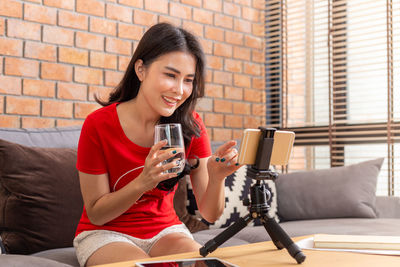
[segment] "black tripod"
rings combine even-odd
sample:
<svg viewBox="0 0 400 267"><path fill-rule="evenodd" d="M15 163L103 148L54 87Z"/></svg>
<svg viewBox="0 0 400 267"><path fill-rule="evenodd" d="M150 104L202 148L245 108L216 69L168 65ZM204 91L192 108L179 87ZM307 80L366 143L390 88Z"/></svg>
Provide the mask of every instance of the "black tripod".
<svg viewBox="0 0 400 267"><path fill-rule="evenodd" d="M250 187L250 200L244 200L244 205L249 206L249 214L241 218L214 238L207 242L204 246L200 248L200 254L205 257L216 249L222 244L244 228L254 219L259 218L273 242L278 249L286 248L291 256L300 264L304 261L306 257L300 249L291 239L275 220L268 215L268 211L270 207L267 202L272 195L261 181L266 179L270 180L274 180L277 178L278 174L269 170L269 166L273 143L273 136L276 129L267 129L259 126L261 133L255 165L250 165L245 176L248 178L256 179L256 183Z"/></svg>

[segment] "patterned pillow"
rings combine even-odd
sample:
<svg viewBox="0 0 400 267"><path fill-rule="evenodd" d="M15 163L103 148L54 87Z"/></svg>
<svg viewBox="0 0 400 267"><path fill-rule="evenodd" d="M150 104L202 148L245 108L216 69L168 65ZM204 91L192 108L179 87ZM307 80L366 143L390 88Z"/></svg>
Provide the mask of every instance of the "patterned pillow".
<svg viewBox="0 0 400 267"><path fill-rule="evenodd" d="M225 208L223 213L219 219L214 223L210 224L203 219L203 222L208 223L211 229L228 227L235 222L241 217L243 217L249 213L248 207L243 205L243 199L250 197L250 188L256 181L246 177L247 166L243 166L234 173L226 178L225 183ZM277 215L277 197L275 183L270 180L264 180L267 189L271 192L271 197L267 204L270 205L269 215L279 222L279 219ZM189 179L188 186L188 211L189 213L200 217L200 213L197 209L195 198L192 191L191 185ZM249 225L261 225L260 221L257 219L252 221Z"/></svg>

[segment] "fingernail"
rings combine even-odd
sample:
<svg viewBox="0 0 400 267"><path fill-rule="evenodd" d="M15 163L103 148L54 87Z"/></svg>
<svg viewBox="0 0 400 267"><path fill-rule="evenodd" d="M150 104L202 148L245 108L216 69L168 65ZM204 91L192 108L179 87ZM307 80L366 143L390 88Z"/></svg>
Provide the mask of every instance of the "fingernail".
<svg viewBox="0 0 400 267"><path fill-rule="evenodd" d="M171 152L174 154L176 154L178 152L175 150Z"/></svg>
<svg viewBox="0 0 400 267"><path fill-rule="evenodd" d="M239 166L239 163L234 164L237 166Z"/></svg>
<svg viewBox="0 0 400 267"><path fill-rule="evenodd" d="M182 172L177 172L176 174L178 177L181 173Z"/></svg>
<svg viewBox="0 0 400 267"><path fill-rule="evenodd" d="M218 157L215 159L217 163L218 161L219 163L220 158Z"/></svg>
<svg viewBox="0 0 400 267"><path fill-rule="evenodd" d="M223 158L222 157L221 162L224 162L225 160L225 158Z"/></svg>
<svg viewBox="0 0 400 267"><path fill-rule="evenodd" d="M177 160L176 163L177 166L180 166L181 162L180 160Z"/></svg>

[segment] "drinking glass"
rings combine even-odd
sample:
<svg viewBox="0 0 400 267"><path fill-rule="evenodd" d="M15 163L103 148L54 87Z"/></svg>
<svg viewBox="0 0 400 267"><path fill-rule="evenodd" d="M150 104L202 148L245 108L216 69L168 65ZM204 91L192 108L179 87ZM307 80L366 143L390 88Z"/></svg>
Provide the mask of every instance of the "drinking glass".
<svg viewBox="0 0 400 267"><path fill-rule="evenodd" d="M166 164L175 161L178 163L175 165L177 166L165 171L167 173L177 173L182 172L185 166L185 156L184 141L181 126L181 124L177 123L170 123L166 124L160 124L155 126L155 135L154 142L157 143L163 140L167 140L167 144L160 150L176 151L176 155L162 162L161 164Z"/></svg>

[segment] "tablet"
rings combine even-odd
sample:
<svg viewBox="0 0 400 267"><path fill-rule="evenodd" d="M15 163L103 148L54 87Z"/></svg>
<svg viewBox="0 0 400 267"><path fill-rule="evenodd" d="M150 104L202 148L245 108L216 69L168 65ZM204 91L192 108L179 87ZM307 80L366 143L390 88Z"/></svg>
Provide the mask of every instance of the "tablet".
<svg viewBox="0 0 400 267"><path fill-rule="evenodd" d="M148 261L138 262L137 261L136 266L141 267L240 267L238 266L223 260L216 258L206 257L208 258L197 258L183 259L175 260L153 261Z"/></svg>

